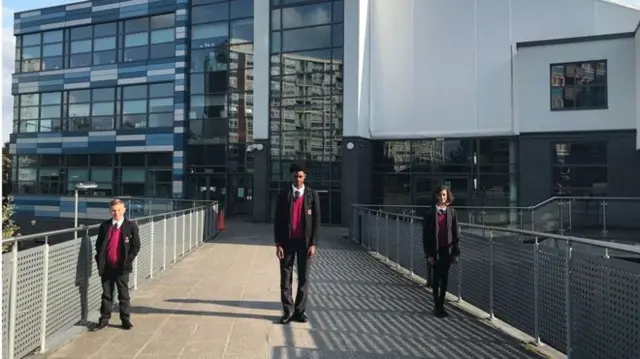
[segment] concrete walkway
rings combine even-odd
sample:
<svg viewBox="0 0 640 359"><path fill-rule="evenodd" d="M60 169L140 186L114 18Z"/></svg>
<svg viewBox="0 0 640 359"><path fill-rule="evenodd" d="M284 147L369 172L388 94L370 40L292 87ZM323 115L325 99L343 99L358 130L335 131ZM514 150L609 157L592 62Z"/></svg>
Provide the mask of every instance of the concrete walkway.
<svg viewBox="0 0 640 359"><path fill-rule="evenodd" d="M448 319L433 318L430 296L427 291L392 270L341 236L342 230L328 228L323 230L319 250L312 265L308 323L277 324L281 311L279 300L279 270L271 240L271 225L241 224L229 224L232 228L190 255L171 269L133 294L132 305L132 321L135 327L130 331L120 330L117 312L113 315L112 327L96 332L84 333L46 357L53 358L196 358L209 359L298 358L339 359L362 358L493 358L537 358L515 342L472 317L453 308Z"/></svg>

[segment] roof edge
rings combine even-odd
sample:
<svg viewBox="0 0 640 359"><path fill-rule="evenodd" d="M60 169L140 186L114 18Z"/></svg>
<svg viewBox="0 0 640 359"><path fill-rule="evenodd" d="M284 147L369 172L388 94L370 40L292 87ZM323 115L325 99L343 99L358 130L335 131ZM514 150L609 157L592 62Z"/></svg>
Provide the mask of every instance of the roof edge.
<svg viewBox="0 0 640 359"><path fill-rule="evenodd" d="M579 37L563 38L543 40L528 41L524 42L520 42L516 43L516 48L518 49L522 48L544 46L557 45L588 42L612 40L628 38L633 38L638 30L637 28L636 31L632 32L618 33L599 35L595 35Z"/></svg>

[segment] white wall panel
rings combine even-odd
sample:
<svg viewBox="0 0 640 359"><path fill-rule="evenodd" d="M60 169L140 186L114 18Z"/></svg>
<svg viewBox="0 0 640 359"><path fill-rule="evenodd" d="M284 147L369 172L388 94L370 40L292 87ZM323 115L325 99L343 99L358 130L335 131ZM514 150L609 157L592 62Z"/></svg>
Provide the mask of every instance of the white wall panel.
<svg viewBox="0 0 640 359"><path fill-rule="evenodd" d="M519 49L515 62L517 81L516 97L518 113L517 118L520 133L543 132L616 130L636 129L636 112L635 69L634 38L619 39L544 46L527 47ZM607 74L608 109L598 110L584 110L550 111L550 64L557 63L606 59L608 63Z"/></svg>
<svg viewBox="0 0 640 359"><path fill-rule="evenodd" d="M369 96L370 86L369 61L370 57L369 8L369 0L351 0L344 3L344 56L343 71L344 75L343 102L343 116L344 120L343 129L343 136L369 137L369 111L370 105Z"/></svg>
<svg viewBox="0 0 640 359"><path fill-rule="evenodd" d="M366 120L362 91L351 90L351 95L347 94L350 85L345 83L345 135L369 133L375 138L410 138L503 135L515 133L512 108L519 106L512 99L512 50L518 42L594 35L632 30L640 19L640 12L596 0L407 0L399 1L369 0L369 36L364 38L370 42L369 95L369 121ZM347 57L347 52L356 52L345 47L345 82L357 82L352 89L366 84L363 59L359 59L358 77L348 75L349 61L357 61ZM358 56L366 52L359 43ZM354 36L345 33L345 44ZM348 111L347 106L360 106L355 110ZM357 126L348 122L357 119Z"/></svg>
<svg viewBox="0 0 640 359"><path fill-rule="evenodd" d="M253 74L254 78L253 109L253 139L269 139L269 99L270 83L269 79L270 59L270 1L260 0L254 0L254 67Z"/></svg>

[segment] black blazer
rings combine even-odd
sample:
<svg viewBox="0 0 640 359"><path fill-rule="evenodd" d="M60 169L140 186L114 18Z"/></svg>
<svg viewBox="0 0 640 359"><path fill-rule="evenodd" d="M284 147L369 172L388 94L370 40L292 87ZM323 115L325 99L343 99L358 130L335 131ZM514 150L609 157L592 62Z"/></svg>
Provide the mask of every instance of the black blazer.
<svg viewBox="0 0 640 359"><path fill-rule="evenodd" d="M306 185L304 191L303 218L303 222L305 237L306 246L317 245L320 223L320 204L317 192ZM290 239L291 227L291 206L293 199L293 190L290 185L289 188L282 191L279 195L276 204L274 219L274 240L277 245L282 245Z"/></svg>
<svg viewBox="0 0 640 359"><path fill-rule="evenodd" d="M133 262L137 255L141 246L139 234L139 229L136 223L125 218L122 225L121 238L120 237L122 254L125 259L121 265L121 269L123 273L131 273L133 268ZM109 219L100 225L97 237L95 249L96 250L95 261L96 259L99 274L102 275L105 269L106 257L107 234L110 226L112 226L113 220Z"/></svg>
<svg viewBox="0 0 640 359"><path fill-rule="evenodd" d="M423 219L422 223L423 235L423 244L425 256L437 258L439 250L438 246L437 233L438 229L437 222L437 212L434 205L427 208L423 211ZM460 256L459 239L459 228L457 220L457 212L452 207L447 206L448 247L450 256Z"/></svg>

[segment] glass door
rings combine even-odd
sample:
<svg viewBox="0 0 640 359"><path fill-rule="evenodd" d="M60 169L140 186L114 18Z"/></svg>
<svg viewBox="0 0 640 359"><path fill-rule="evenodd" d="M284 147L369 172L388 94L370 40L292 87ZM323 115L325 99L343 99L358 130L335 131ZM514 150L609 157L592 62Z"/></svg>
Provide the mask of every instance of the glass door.
<svg viewBox="0 0 640 359"><path fill-rule="evenodd" d="M253 186L253 174L241 174L239 175L231 175L229 179L228 214L230 216L252 216Z"/></svg>

